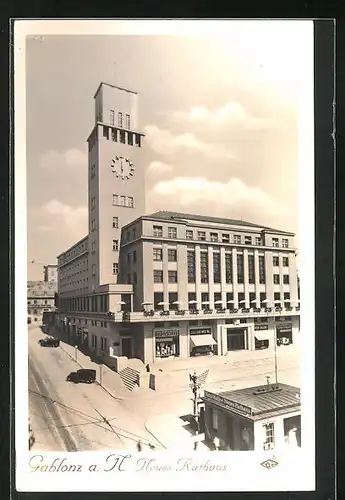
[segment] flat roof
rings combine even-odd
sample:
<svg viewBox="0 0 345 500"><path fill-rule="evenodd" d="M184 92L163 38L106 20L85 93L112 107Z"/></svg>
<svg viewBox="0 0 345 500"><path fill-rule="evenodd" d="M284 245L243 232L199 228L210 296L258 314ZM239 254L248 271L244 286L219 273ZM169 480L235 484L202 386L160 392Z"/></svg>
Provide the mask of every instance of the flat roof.
<svg viewBox="0 0 345 500"><path fill-rule="evenodd" d="M114 88L118 90L124 91L129 93L138 94L138 92L122 87L114 85L109 83L103 82L101 82L98 87L93 97L95 98L99 91L102 85L108 86Z"/></svg>
<svg viewBox="0 0 345 500"><path fill-rule="evenodd" d="M300 407L300 388L286 384L281 383L275 384L271 383L253 387L217 393L205 390L204 396L204 400L208 402L217 404L225 409L248 416L257 416L261 414L273 412L293 407Z"/></svg>

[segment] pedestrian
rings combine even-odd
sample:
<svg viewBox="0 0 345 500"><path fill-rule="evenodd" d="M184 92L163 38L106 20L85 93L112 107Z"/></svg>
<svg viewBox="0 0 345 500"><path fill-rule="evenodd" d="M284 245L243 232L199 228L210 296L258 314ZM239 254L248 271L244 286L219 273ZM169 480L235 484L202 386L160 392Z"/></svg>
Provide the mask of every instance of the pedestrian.
<svg viewBox="0 0 345 500"><path fill-rule="evenodd" d="M150 372L150 366L148 363L146 366L146 371L149 372Z"/></svg>

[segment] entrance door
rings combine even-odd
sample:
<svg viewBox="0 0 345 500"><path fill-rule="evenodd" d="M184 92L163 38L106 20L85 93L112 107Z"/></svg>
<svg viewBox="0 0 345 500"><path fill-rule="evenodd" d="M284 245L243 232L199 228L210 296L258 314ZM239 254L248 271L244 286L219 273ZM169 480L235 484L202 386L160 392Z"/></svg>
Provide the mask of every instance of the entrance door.
<svg viewBox="0 0 345 500"><path fill-rule="evenodd" d="M227 332L227 337L228 351L243 350L245 349L245 329L228 329Z"/></svg>
<svg viewBox="0 0 345 500"><path fill-rule="evenodd" d="M132 339L130 338L122 338L121 343L122 352L122 356L126 356L127 358L131 358L132 356Z"/></svg>

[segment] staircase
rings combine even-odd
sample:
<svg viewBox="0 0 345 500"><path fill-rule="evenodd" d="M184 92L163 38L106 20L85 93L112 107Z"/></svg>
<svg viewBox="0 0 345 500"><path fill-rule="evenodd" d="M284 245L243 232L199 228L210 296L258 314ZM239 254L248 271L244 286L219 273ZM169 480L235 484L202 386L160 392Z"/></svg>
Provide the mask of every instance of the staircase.
<svg viewBox="0 0 345 500"><path fill-rule="evenodd" d="M138 387L138 382L139 372L128 366L127 367L120 371L119 374L123 383L127 390L132 391L133 391L135 387Z"/></svg>

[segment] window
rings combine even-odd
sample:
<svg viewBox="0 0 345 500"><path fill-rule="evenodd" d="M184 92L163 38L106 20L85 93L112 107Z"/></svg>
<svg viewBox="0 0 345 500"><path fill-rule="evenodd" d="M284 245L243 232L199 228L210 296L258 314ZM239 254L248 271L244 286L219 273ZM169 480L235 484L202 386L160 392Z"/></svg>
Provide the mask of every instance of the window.
<svg viewBox="0 0 345 500"><path fill-rule="evenodd" d="M130 130L130 115L128 114L126 114L126 129L129 130Z"/></svg>
<svg viewBox="0 0 345 500"><path fill-rule="evenodd" d="M266 280L265 279L265 260L264 256L259 256L259 283L261 284L265 284Z"/></svg>
<svg viewBox="0 0 345 500"><path fill-rule="evenodd" d="M228 234L224 234L226 233L222 234L222 242L225 243L230 243L230 235Z"/></svg>
<svg viewBox="0 0 345 500"><path fill-rule="evenodd" d="M93 264L92 267L92 276L95 276L96 274L96 264Z"/></svg>
<svg viewBox="0 0 345 500"><path fill-rule="evenodd" d="M119 226L119 221L118 217L113 217L112 222L112 227L114 228L118 228Z"/></svg>
<svg viewBox="0 0 345 500"><path fill-rule="evenodd" d="M277 302L279 301L280 303L281 297L280 292L274 292L274 299L275 303L277 300Z"/></svg>
<svg viewBox="0 0 345 500"><path fill-rule="evenodd" d="M220 254L215 252L213 254L213 279L214 283L219 283L221 282L221 278L220 259Z"/></svg>
<svg viewBox="0 0 345 500"><path fill-rule="evenodd" d="M109 127L105 126L103 126L103 137L106 137L106 139L109 139Z"/></svg>
<svg viewBox="0 0 345 500"><path fill-rule="evenodd" d="M193 231L191 230L186 230L186 239L189 240L193 240Z"/></svg>
<svg viewBox="0 0 345 500"><path fill-rule="evenodd" d="M197 234L197 239L200 241L205 241L206 239L206 233L203 231L198 231Z"/></svg>
<svg viewBox="0 0 345 500"><path fill-rule="evenodd" d="M125 144L126 140L125 141L126 137L126 134L124 130L121 130L120 133L120 143Z"/></svg>
<svg viewBox="0 0 345 500"><path fill-rule="evenodd" d="M163 250L160 248L153 248L153 260L156 261L162 261L163 259Z"/></svg>
<svg viewBox="0 0 345 500"><path fill-rule="evenodd" d="M136 228L133 228L132 231L132 235L133 239L136 239Z"/></svg>
<svg viewBox="0 0 345 500"><path fill-rule="evenodd" d="M113 263L113 274L116 275L118 274L119 266L118 268L118 263Z"/></svg>
<svg viewBox="0 0 345 500"><path fill-rule="evenodd" d="M177 250L175 249L168 249L168 261L175 262L177 261Z"/></svg>
<svg viewBox="0 0 345 500"><path fill-rule="evenodd" d="M244 283L244 258L243 254L237 254L237 281L239 284Z"/></svg>
<svg viewBox="0 0 345 500"><path fill-rule="evenodd" d="M114 110L110 110L109 115L110 113L110 125L114 126L115 122L115 115Z"/></svg>
<svg viewBox="0 0 345 500"><path fill-rule="evenodd" d="M135 249L133 252L133 261L134 263L137 262L137 252Z"/></svg>
<svg viewBox="0 0 345 500"><path fill-rule="evenodd" d="M127 275L127 284L131 284L131 275L129 272Z"/></svg>
<svg viewBox="0 0 345 500"><path fill-rule="evenodd" d="M154 283L163 283L163 271L161 270L154 270L153 273Z"/></svg>
<svg viewBox="0 0 345 500"><path fill-rule="evenodd" d="M260 246L262 245L262 241L261 237L255 237L255 245Z"/></svg>
<svg viewBox="0 0 345 500"><path fill-rule="evenodd" d="M279 265L279 256L273 256L273 265L274 267L278 267Z"/></svg>
<svg viewBox="0 0 345 500"><path fill-rule="evenodd" d="M188 283L195 283L195 253L192 251L187 251L187 259L188 279Z"/></svg>
<svg viewBox="0 0 345 500"><path fill-rule="evenodd" d="M282 248L287 248L289 247L289 243L288 239L282 239Z"/></svg>
<svg viewBox="0 0 345 500"><path fill-rule="evenodd" d="M119 112L118 115L118 126L122 128L123 126L123 117L122 112Z"/></svg>
<svg viewBox="0 0 345 500"><path fill-rule="evenodd" d="M95 166L94 164L91 168L91 178L92 180L95 176Z"/></svg>
<svg viewBox="0 0 345 500"><path fill-rule="evenodd" d="M175 271L169 270L168 273L168 282L171 283L177 283L178 279L177 278L177 271Z"/></svg>
<svg viewBox="0 0 345 500"><path fill-rule="evenodd" d="M234 235L234 244L241 244L241 235Z"/></svg>
<svg viewBox="0 0 345 500"><path fill-rule="evenodd" d="M133 133L129 132L127 133L128 145L134 146L133 145Z"/></svg>
<svg viewBox="0 0 345 500"><path fill-rule="evenodd" d="M272 246L275 247L279 247L279 239L277 238L272 238Z"/></svg>
<svg viewBox="0 0 345 500"><path fill-rule="evenodd" d="M289 292L285 292L284 295L284 302L285 306L290 307L290 294Z"/></svg>
<svg viewBox="0 0 345 500"><path fill-rule="evenodd" d="M91 202L91 208L92 210L95 209L95 200L96 202L95 197L92 197Z"/></svg>
<svg viewBox="0 0 345 500"><path fill-rule="evenodd" d="M218 411L216 408L212 407L212 417L211 422L212 430L218 431L219 423L219 416Z"/></svg>
<svg viewBox="0 0 345 500"><path fill-rule="evenodd" d="M132 197L127 197L127 205L129 208L133 208L134 206L134 198Z"/></svg>
<svg viewBox="0 0 345 500"><path fill-rule="evenodd" d="M252 237L250 236L245 236L244 239L244 243L247 244L252 245Z"/></svg>
<svg viewBox="0 0 345 500"><path fill-rule="evenodd" d="M168 227L168 237L171 238L176 239L177 237L177 228L172 227Z"/></svg>
<svg viewBox="0 0 345 500"><path fill-rule="evenodd" d="M230 253L226 253L225 256L225 267L226 279L226 283L232 283L232 254Z"/></svg>
<svg viewBox="0 0 345 500"><path fill-rule="evenodd" d="M264 449L265 450L274 448L274 423L269 423L264 425L265 435L265 442L263 447Z"/></svg>
<svg viewBox="0 0 345 500"><path fill-rule="evenodd" d="M116 129L112 129L111 132L112 141L115 142L117 142L117 131Z"/></svg>
<svg viewBox="0 0 345 500"><path fill-rule="evenodd" d="M155 226L154 224L153 229L153 236L156 237L161 237L159 238L163 237L163 227L161 226Z"/></svg>
<svg viewBox="0 0 345 500"><path fill-rule="evenodd" d="M178 293L174 292L169 292L168 296L169 308L171 310L178 310L178 304L174 302L178 302ZM178 327L180 323L176 322L167 322L166 326L169 327Z"/></svg>
<svg viewBox="0 0 345 500"><path fill-rule="evenodd" d="M118 240L114 239L112 241L112 247L113 251L118 251Z"/></svg>
<svg viewBox="0 0 345 500"><path fill-rule="evenodd" d="M91 224L91 231L94 231L95 229L95 219L92 219Z"/></svg>
<svg viewBox="0 0 345 500"><path fill-rule="evenodd" d="M283 284L289 284L289 275L283 275Z"/></svg>
<svg viewBox="0 0 345 500"><path fill-rule="evenodd" d="M282 263L284 267L288 267L289 265L289 258L287 257L283 257L282 259Z"/></svg>
<svg viewBox="0 0 345 500"><path fill-rule="evenodd" d="M127 263L127 265L130 265L131 258L131 254L129 252L126 257Z"/></svg>
<svg viewBox="0 0 345 500"><path fill-rule="evenodd" d="M126 204L126 196L120 196L120 206L124 207Z"/></svg>
<svg viewBox="0 0 345 500"><path fill-rule="evenodd" d="M135 144L137 147L141 147L141 138L140 134L135 134Z"/></svg>
<svg viewBox="0 0 345 500"><path fill-rule="evenodd" d="M137 284L137 273L135 272L133 272L133 284Z"/></svg>
<svg viewBox="0 0 345 500"><path fill-rule="evenodd" d="M97 348L97 339L96 335L93 334L91 338L92 342L92 346L93 348Z"/></svg>
<svg viewBox="0 0 345 500"><path fill-rule="evenodd" d="M209 279L208 262L208 256L207 252L201 252L200 255L200 263L201 279L201 283L208 283Z"/></svg>
<svg viewBox="0 0 345 500"><path fill-rule="evenodd" d="M216 233L210 233L210 241L213 242L218 242L218 234Z"/></svg>
<svg viewBox="0 0 345 500"><path fill-rule="evenodd" d="M273 282L275 285L279 285L280 283L280 278L279 274L274 274L273 277Z"/></svg>
<svg viewBox="0 0 345 500"><path fill-rule="evenodd" d="M113 205L114 205L118 206L119 204L119 196L115 194L113 194Z"/></svg>
<svg viewBox="0 0 345 500"><path fill-rule="evenodd" d="M249 284L254 284L255 282L255 266L254 255L248 255L248 276Z"/></svg>
<svg viewBox="0 0 345 500"><path fill-rule="evenodd" d="M107 339L102 337L101 338L101 351L106 352L107 350Z"/></svg>

